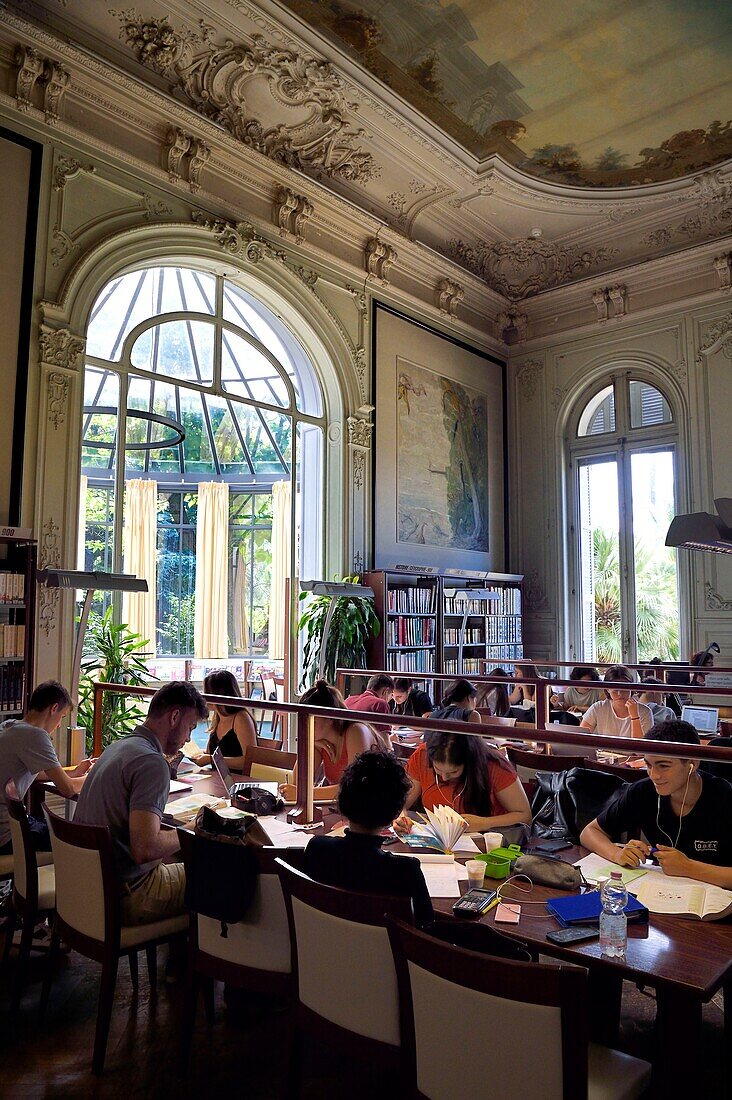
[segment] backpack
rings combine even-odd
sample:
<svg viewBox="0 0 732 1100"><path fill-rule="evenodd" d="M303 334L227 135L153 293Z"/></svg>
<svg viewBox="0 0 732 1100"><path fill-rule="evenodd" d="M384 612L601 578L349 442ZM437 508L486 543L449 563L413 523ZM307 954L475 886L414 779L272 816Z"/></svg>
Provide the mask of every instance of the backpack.
<svg viewBox="0 0 732 1100"><path fill-rule="evenodd" d="M621 777L607 773L577 767L559 772L536 772L537 787L532 800L532 834L540 837L561 838L577 843L581 832L605 807L625 782Z"/></svg>

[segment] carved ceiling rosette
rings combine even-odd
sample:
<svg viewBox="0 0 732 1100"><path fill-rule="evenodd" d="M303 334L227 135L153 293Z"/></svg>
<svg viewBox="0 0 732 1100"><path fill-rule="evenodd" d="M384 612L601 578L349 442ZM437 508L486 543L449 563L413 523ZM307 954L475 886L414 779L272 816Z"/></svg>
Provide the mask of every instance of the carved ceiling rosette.
<svg viewBox="0 0 732 1100"><path fill-rule="evenodd" d="M200 22L200 33L175 29L166 17L146 19L133 9L111 12L120 19L120 34L140 62L172 80L174 92L246 145L275 160L302 171L342 178L364 184L381 172L370 154L358 144L365 132L351 123L358 104L347 101L341 80L330 62L273 45L262 35L245 36L239 43L228 39L218 45L210 27Z"/></svg>
<svg viewBox="0 0 732 1100"><path fill-rule="evenodd" d="M562 246L535 237L492 244L486 241L480 241L473 245L457 240L448 241L448 253L497 292L512 301L518 301L535 295L580 276L606 262L617 254L618 249L580 249Z"/></svg>
<svg viewBox="0 0 732 1100"><path fill-rule="evenodd" d="M39 341L39 360L49 366L60 367L69 370L78 370L82 362L85 345L85 340L66 329L54 329L42 323L40 330Z"/></svg>

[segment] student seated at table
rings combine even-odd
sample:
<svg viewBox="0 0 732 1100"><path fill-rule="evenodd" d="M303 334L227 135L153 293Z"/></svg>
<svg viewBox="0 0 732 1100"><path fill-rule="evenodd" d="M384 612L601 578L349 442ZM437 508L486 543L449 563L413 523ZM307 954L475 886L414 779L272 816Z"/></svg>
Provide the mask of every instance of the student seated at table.
<svg viewBox="0 0 732 1100"><path fill-rule="evenodd" d="M606 698L590 706L580 723L580 727L600 734L626 737L643 738L653 726L653 719L649 708L632 696L631 688L608 687L605 691ZM604 676L604 681L620 681L631 685L636 682L631 671L622 665L608 667Z"/></svg>
<svg viewBox="0 0 732 1100"><path fill-rule="evenodd" d="M211 704L210 711L209 737L205 753L200 753L193 757L196 764L203 766L211 763L212 755L216 748L220 749L230 770L243 771L246 749L257 745L256 728L251 715L247 710L222 704ZM205 694L242 698L240 687L235 677L229 670L219 669L211 672L205 677L203 685Z"/></svg>
<svg viewBox="0 0 732 1100"><path fill-rule="evenodd" d="M80 791L92 762L88 759L83 761L71 772L65 771L61 766L51 738L70 711L72 702L68 692L58 681L50 680L39 684L32 693L27 710L21 719L10 719L0 724L0 856L13 853L5 792L6 784L13 780L18 798L23 799L35 779L52 781L64 797L71 798ZM31 836L35 850L50 851L51 846L47 822L29 816Z"/></svg>
<svg viewBox="0 0 732 1100"><path fill-rule="evenodd" d="M390 713L390 702L394 685L392 677L385 673L378 673L369 678L366 689L363 693L346 697L344 701L347 708L351 710L386 714ZM383 748L388 749L390 740L391 729L389 725L378 724L374 723L372 727L381 740Z"/></svg>
<svg viewBox="0 0 732 1100"><path fill-rule="evenodd" d="M447 689L441 705L434 708L427 717L481 723L481 717L476 710L478 693L474 685L467 680L461 678L452 683Z"/></svg>
<svg viewBox="0 0 732 1100"><path fill-rule="evenodd" d="M539 678L537 666L523 662L515 664L514 676L515 680L514 686L509 695L509 702L512 707L520 707L527 711L535 709L536 689L535 684L524 683L525 678Z"/></svg>
<svg viewBox="0 0 732 1100"><path fill-rule="evenodd" d="M506 683L492 683L482 682L478 688L476 702L477 707L489 709L493 717L508 717L510 713L510 705L507 687ZM508 673L502 667L494 667L488 675L508 677Z"/></svg>
<svg viewBox="0 0 732 1100"><path fill-rule="evenodd" d="M389 752L374 751L362 753L345 770L338 789L338 809L349 824L344 837L315 836L311 839L304 853L304 871L318 882L351 890L412 898L416 924L423 924L433 919L433 908L418 859L382 850L383 832L402 812L411 785L401 763Z"/></svg>
<svg viewBox="0 0 732 1100"><path fill-rule="evenodd" d="M420 802L426 810L445 805L452 807L463 816L472 830L483 831L519 824L531 825L532 817L526 794L512 765L478 736L445 732L425 734L425 743L418 747L407 762L407 770L412 786L406 802L407 810ZM402 818L399 826L409 828L408 819Z"/></svg>
<svg viewBox="0 0 732 1100"><path fill-rule="evenodd" d="M644 862L654 847L656 859L666 875L686 877L732 890L732 785L717 777L701 773L691 751L689 757L666 756L648 753L645 758L649 778L629 783L616 794L610 803L581 833L581 843L595 853L623 866L635 867ZM674 719L655 726L653 734L655 740L692 745L699 745L698 732L688 723ZM620 848L612 839L639 830L643 839L631 839Z"/></svg>
<svg viewBox="0 0 732 1100"><path fill-rule="evenodd" d="M653 677L645 677L642 682L641 689L637 694L639 702L645 704L651 712L654 725L675 719L676 715L672 709L664 704L664 692L665 686L663 682Z"/></svg>
<svg viewBox="0 0 732 1100"><path fill-rule="evenodd" d="M432 700L427 692L415 686L412 678L398 677L394 681L394 685L392 694L391 713L406 716L430 717L433 707Z"/></svg>
<svg viewBox="0 0 732 1100"><path fill-rule="evenodd" d="M147 718L132 733L117 740L106 748L81 791L74 818L76 823L107 826L111 834L121 899L122 921L130 925L147 923L183 913L185 879L183 864L162 862L178 854L179 848L176 830L162 830L161 823L169 793L170 771L165 756L178 752L200 720L207 717L208 709L201 695L189 682L173 681L162 686L151 698Z"/></svg>
<svg viewBox="0 0 732 1100"><path fill-rule="evenodd" d="M341 692L321 679L301 696L300 703L344 710L344 719L318 717L314 718L315 767L314 781L316 781L322 768L325 784L317 788L317 797L322 800L335 799L338 793L338 785L348 765L364 751L384 748L378 735L369 724L350 720ZM281 788L283 796L288 800L296 800L296 785L286 784Z"/></svg>
<svg viewBox="0 0 732 1100"><path fill-rule="evenodd" d="M552 694L551 699L552 708L584 714L593 704L602 700L603 692L601 688L592 688L582 687L582 681L597 681L601 678L597 669L587 666L576 666L571 671L568 678L574 683L565 689L562 694Z"/></svg>

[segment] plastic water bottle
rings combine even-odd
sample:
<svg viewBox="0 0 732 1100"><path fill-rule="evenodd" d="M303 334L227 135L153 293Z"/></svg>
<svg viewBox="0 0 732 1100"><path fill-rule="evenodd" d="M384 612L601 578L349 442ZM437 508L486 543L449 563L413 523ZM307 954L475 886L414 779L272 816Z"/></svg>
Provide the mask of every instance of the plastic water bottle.
<svg viewBox="0 0 732 1100"><path fill-rule="evenodd" d="M600 915L600 946L602 955L611 958L625 957L627 944L627 917L625 911L628 899L628 894L620 871L613 871L601 890L602 911Z"/></svg>

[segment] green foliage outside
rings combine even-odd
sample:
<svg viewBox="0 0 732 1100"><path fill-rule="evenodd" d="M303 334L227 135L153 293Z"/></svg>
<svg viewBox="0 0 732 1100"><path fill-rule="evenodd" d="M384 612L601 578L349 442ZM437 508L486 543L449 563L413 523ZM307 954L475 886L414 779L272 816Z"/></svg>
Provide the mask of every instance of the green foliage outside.
<svg viewBox="0 0 732 1100"><path fill-rule="evenodd" d="M329 683L333 683L337 666L356 669L366 668L366 649L369 638L379 636L380 624L371 597L342 596L336 599L327 644L324 676ZM305 631L305 642L303 650L303 673L300 688L312 685L317 676L326 617L331 598L327 596L313 596L305 591L298 596L301 601L308 600L298 623L298 630ZM333 578L348 583L358 583L358 576Z"/></svg>
<svg viewBox="0 0 732 1100"><path fill-rule="evenodd" d="M657 656L665 660L679 660L678 602L676 569L672 556L664 546L652 548L636 539L635 548L635 570L637 653L637 661L645 661ZM622 634L619 551L617 534L596 527L593 533L594 583L594 605L596 656L597 661L616 663L622 661Z"/></svg>
<svg viewBox="0 0 732 1100"><path fill-rule="evenodd" d="M90 754L93 747L94 683L99 682L117 683L132 686L147 685L152 678L142 654L149 646L149 642L131 631L126 624L116 624L113 620L113 610L110 606L102 616L91 615L85 643L85 655L82 659L82 672L79 689L78 724L87 730L86 749ZM105 693L102 700L102 730L104 747L133 730L144 718L145 712L134 697Z"/></svg>

